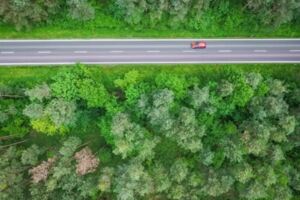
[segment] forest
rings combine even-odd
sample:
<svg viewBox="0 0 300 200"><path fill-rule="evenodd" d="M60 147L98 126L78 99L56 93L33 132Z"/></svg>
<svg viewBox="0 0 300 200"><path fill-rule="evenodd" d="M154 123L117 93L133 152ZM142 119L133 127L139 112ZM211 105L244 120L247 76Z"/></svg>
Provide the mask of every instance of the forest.
<svg viewBox="0 0 300 200"><path fill-rule="evenodd" d="M184 65L84 65L80 63L68 66L26 66L18 67L10 66L0 67L0 200L300 200L300 64L255 64L233 65L222 64ZM251 38L300 37L300 0L0 0L0 39L119 38ZM25 53L16 58L17 64L23 56L30 60L25 48L34 49L25 45L15 52ZM293 62L299 49L287 49L291 52L289 62ZM2 47L1 54L14 54L13 48ZM288 43L290 47L298 48L297 44ZM275 48L284 47L274 41ZM55 44L51 48L58 49L62 46ZM280 62L271 54L275 58L269 62Z"/></svg>
<svg viewBox="0 0 300 200"><path fill-rule="evenodd" d="M0 69L0 200L58 200L106 200L110 199L125 200L230 200L296 200L300 198L300 70L299 65L273 65L223 66L177 66L164 67L152 66L101 68L77 64L76 66L57 68L38 68Z"/></svg>
<svg viewBox="0 0 300 200"><path fill-rule="evenodd" d="M300 0L270 0L266 1L258 0L48 0L44 1L34 0L1 0L0 9L0 25L1 29L0 34L1 38L18 37L30 37L34 36L46 38L57 37L66 37L70 35L73 37L82 37L103 36L108 37L112 35L121 36L129 36L133 35L148 36L193 36L253 36L298 36L300 23ZM182 30L177 33L173 30Z"/></svg>

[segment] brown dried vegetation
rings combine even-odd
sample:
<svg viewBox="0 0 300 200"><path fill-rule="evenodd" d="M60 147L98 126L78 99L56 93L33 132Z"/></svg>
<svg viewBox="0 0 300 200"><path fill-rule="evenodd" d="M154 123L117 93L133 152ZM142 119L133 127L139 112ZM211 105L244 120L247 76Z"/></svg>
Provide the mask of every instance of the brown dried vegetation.
<svg viewBox="0 0 300 200"><path fill-rule="evenodd" d="M51 167L55 161L57 159L53 158L50 158L46 161L48 162L44 161L39 165L29 170L29 175L30 173L31 177L33 183L39 183L41 181L45 181L47 179L49 172L49 171Z"/></svg>
<svg viewBox="0 0 300 200"><path fill-rule="evenodd" d="M84 175L88 173L94 172L97 168L99 164L99 159L95 157L92 153L91 149L87 147L83 148L83 149L76 153L74 157L77 162L76 167L76 173L79 175Z"/></svg>

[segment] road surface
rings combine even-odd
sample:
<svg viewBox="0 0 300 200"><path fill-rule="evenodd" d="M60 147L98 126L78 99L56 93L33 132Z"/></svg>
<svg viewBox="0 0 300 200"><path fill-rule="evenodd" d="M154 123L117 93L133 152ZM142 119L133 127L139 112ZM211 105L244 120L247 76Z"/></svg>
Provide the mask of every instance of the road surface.
<svg viewBox="0 0 300 200"><path fill-rule="evenodd" d="M92 64L129 64L152 63L300 63L300 39L204 39L207 43L207 48L194 50L190 48L190 43L199 39L137 39L101 39L97 40L0 40L0 65L48 65L81 63Z"/></svg>

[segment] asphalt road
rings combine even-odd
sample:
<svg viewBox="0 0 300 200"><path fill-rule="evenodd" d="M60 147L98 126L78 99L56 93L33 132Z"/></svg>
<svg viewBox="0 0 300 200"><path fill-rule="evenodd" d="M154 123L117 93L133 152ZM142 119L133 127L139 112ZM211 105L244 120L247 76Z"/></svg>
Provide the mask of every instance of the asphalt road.
<svg viewBox="0 0 300 200"><path fill-rule="evenodd" d="M207 43L207 48L194 50L190 48L190 43L201 39L173 39L168 40L160 39L151 39L147 40L141 39L124 40L120 39L106 39L101 40L0 40L0 65L41 65L72 64L78 62L89 64L117 64L160 63L300 63L300 39L204 39Z"/></svg>

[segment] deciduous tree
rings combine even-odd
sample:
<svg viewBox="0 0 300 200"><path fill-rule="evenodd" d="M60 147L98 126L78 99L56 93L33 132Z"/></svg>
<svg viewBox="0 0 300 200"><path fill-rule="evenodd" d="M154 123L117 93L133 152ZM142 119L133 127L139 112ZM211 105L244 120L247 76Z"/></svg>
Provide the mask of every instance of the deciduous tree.
<svg viewBox="0 0 300 200"><path fill-rule="evenodd" d="M291 21L296 17L300 7L298 1L296 0L271 0L267 1L253 0L247 0L247 7L253 11L257 16L258 18L263 24L275 26L279 26L285 23L287 23Z"/></svg>
<svg viewBox="0 0 300 200"><path fill-rule="evenodd" d="M95 13L95 11L91 4L86 0L67 0L67 2L69 13L69 17L74 20L83 21L87 21L93 19L94 19Z"/></svg>
<svg viewBox="0 0 300 200"><path fill-rule="evenodd" d="M26 94L32 102L33 101L37 100L37 101L41 102L45 99L49 99L51 96L51 91L47 84L45 83L43 83L43 84L35 86L35 87L31 89L27 89L25 92L25 96Z"/></svg>
<svg viewBox="0 0 300 200"><path fill-rule="evenodd" d="M29 28L33 25L44 22L49 22L52 15L56 14L59 10L59 6L60 2L56 0L39 1L27 0L2 0L0 6L0 20L6 23L10 23L10 24L14 25L17 30L20 30L24 28Z"/></svg>
<svg viewBox="0 0 300 200"><path fill-rule="evenodd" d="M79 175L86 175L84 174L95 172L99 164L99 159L95 157L92 153L91 149L87 147L86 147L81 150L75 153L74 157L77 162L76 169L76 173Z"/></svg>

